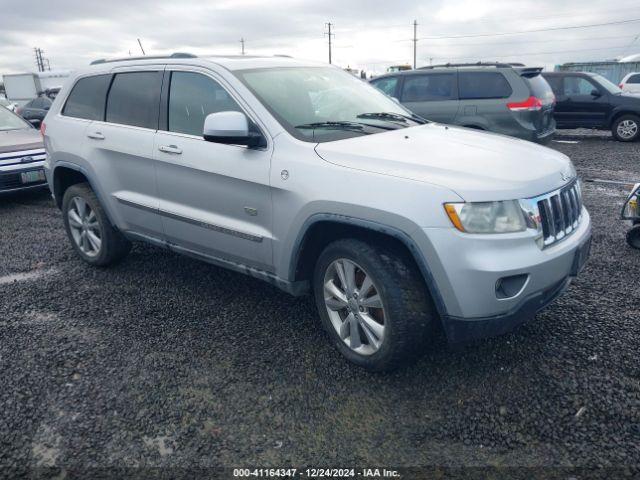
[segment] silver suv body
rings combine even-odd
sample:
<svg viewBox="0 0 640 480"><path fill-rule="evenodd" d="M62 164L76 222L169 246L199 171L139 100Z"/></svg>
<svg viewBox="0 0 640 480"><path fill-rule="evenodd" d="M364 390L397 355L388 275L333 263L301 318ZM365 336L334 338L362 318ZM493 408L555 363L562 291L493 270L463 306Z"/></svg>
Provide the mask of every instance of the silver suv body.
<svg viewBox="0 0 640 480"><path fill-rule="evenodd" d="M292 294L314 293L321 320L338 349L351 361L371 369L390 369L418 352L435 328L443 327L449 339L456 342L504 332L525 321L564 290L586 261L590 236L590 216L583 207L576 173L568 157L527 141L424 122L374 88L335 67L283 58L198 58L179 55L173 57L98 63L70 78L45 119L48 180L74 248L86 262L104 266L125 256L131 240L142 240L265 280Z"/></svg>
<svg viewBox="0 0 640 480"><path fill-rule="evenodd" d="M549 142L555 132L555 122L553 118L555 99L551 88L541 74L542 69L504 64L447 64L385 75L371 80L372 84L390 96L396 98L407 108L428 120L498 133L541 143Z"/></svg>

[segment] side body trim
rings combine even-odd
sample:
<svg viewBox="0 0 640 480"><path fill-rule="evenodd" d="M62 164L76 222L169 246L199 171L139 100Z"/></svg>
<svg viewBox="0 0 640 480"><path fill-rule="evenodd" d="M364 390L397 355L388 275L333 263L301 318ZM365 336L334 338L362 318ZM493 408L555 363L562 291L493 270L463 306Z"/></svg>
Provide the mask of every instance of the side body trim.
<svg viewBox="0 0 640 480"><path fill-rule="evenodd" d="M115 197L121 204L158 214L165 217L181 221L221 233L233 236L258 243L262 242L264 238L263 237L231 229L218 225L195 219L157 208L133 202L117 197Z"/></svg>

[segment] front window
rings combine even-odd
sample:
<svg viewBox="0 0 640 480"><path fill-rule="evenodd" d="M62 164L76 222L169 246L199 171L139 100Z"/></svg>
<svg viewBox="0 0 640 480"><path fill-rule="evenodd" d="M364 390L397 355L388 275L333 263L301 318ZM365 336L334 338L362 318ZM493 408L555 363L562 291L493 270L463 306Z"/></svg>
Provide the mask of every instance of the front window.
<svg viewBox="0 0 640 480"><path fill-rule="evenodd" d="M19 117L3 107L0 107L0 131L16 130L21 129L25 129L32 128L31 126Z"/></svg>
<svg viewBox="0 0 640 480"><path fill-rule="evenodd" d="M367 83L335 68L327 67L285 67L281 68L254 69L235 72L238 78L248 87L289 133L301 140L312 142L325 142L414 126L425 122Z"/></svg>
<svg viewBox="0 0 640 480"><path fill-rule="evenodd" d="M592 77L595 80L611 94L619 94L623 91L616 85L604 77L595 73Z"/></svg>

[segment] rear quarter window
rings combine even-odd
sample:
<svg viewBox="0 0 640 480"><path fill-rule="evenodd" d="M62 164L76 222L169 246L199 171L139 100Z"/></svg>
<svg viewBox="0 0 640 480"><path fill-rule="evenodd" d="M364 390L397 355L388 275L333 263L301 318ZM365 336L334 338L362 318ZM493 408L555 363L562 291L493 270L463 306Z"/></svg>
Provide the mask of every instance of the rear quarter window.
<svg viewBox="0 0 640 480"><path fill-rule="evenodd" d="M106 116L107 122L153 129L158 129L158 121L162 72L131 72L115 74L107 99Z"/></svg>
<svg viewBox="0 0 640 480"><path fill-rule="evenodd" d="M90 120L104 120L105 105L107 92L112 75L99 75L89 77L82 78L76 82L62 110L62 115Z"/></svg>
<svg viewBox="0 0 640 480"><path fill-rule="evenodd" d="M512 93L512 89L505 77L500 72L460 72L458 81L459 95L460 99L501 99L510 97Z"/></svg>
<svg viewBox="0 0 640 480"><path fill-rule="evenodd" d="M533 77L523 77L530 89L531 95L541 100L543 104L549 104L554 102L555 98L554 93L551 87L545 78L541 75L536 75Z"/></svg>

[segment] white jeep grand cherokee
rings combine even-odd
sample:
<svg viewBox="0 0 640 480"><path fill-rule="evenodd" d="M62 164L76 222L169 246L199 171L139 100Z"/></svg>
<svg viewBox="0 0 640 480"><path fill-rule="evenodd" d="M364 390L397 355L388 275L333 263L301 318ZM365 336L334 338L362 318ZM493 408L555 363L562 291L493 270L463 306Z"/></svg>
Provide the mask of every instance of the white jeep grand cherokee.
<svg viewBox="0 0 640 480"><path fill-rule="evenodd" d="M366 83L334 67L286 58L198 58L184 53L166 57L100 61L74 75L57 98L44 122L48 182L63 216L71 244L81 258L92 265L108 265L126 256L132 240L141 240L263 279L294 295L313 292L324 327L341 353L354 363L370 369L390 369L420 352L438 326L453 343L505 332L528 319L559 295L583 266L589 253L590 223L573 166L567 156L526 141L424 121Z"/></svg>

